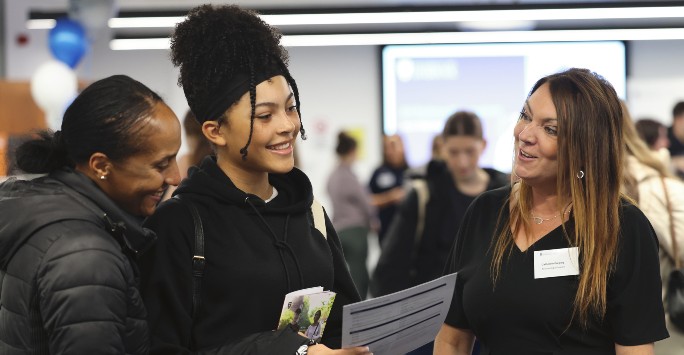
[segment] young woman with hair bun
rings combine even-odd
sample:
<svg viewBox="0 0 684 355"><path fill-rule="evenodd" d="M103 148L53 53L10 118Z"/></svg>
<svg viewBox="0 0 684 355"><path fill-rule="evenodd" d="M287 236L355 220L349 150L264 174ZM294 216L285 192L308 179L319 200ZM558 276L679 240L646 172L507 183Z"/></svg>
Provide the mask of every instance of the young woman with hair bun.
<svg viewBox="0 0 684 355"><path fill-rule="evenodd" d="M300 133L304 136L297 85L287 67L287 53L279 42L281 36L255 13L235 6L202 5L191 10L185 20L177 25L171 40L171 59L180 70L179 80L191 109L202 126L202 132L214 147L215 154L204 159L199 167L192 170L173 195L145 224L159 235L158 245L142 263L143 294L149 313L153 354L180 354L195 353L218 354L366 354L367 348L332 350L341 346L342 306L360 299L346 266L340 242L330 221L314 199L311 184L306 174L294 167L295 142ZM291 326L275 332L285 296L288 292L317 286L337 293L319 343L293 331ZM196 236L191 206L197 210L204 234L200 291L193 290L193 264Z"/></svg>

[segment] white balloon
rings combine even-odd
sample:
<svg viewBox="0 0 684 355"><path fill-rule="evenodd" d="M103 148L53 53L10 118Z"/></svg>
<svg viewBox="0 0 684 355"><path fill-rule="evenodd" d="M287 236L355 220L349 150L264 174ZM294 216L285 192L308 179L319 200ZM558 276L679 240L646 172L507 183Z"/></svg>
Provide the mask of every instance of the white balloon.
<svg viewBox="0 0 684 355"><path fill-rule="evenodd" d="M68 105L77 94L78 82L76 73L67 65L57 60L49 60L41 65L32 76L31 81L31 93L34 100L39 107L45 112L47 119L49 128L55 130L60 128L63 113Z"/></svg>

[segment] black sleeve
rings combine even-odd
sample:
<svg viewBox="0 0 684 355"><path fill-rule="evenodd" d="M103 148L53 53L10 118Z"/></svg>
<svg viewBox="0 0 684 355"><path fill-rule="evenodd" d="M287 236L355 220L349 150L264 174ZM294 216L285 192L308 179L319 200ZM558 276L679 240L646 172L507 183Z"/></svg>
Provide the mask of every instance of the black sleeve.
<svg viewBox="0 0 684 355"><path fill-rule="evenodd" d="M395 218L393 218L381 246L381 253L372 276L371 283L371 292L375 297L385 295L408 288L410 286L410 272L413 267L411 258L415 242L415 236L417 225L417 216L418 200L416 191L413 188L402 202Z"/></svg>
<svg viewBox="0 0 684 355"><path fill-rule="evenodd" d="M194 223L189 209L178 200L170 199L159 207L151 217L146 220L144 226L155 231L158 237L155 247L143 256L140 261L141 279L141 290L148 313L148 322L151 334L151 353L160 355L197 353L192 344L193 329L192 306L192 259L194 244ZM200 354L219 354L224 355L290 353L294 354L297 348L307 342L305 338L290 330L276 332L270 331L252 334L240 339L226 339L226 343L199 351Z"/></svg>
<svg viewBox="0 0 684 355"><path fill-rule="evenodd" d="M239 340L222 345L216 348L206 349L200 350L192 353L198 355L250 355L261 354L266 355L274 354L295 355L296 350L302 345L307 343L308 339L294 332L289 327L281 330L264 332L249 335ZM283 349L294 349L290 351Z"/></svg>
<svg viewBox="0 0 684 355"><path fill-rule="evenodd" d="M371 192L371 193L375 194L383 192L383 189L378 186L377 179L379 174L380 168L377 168L372 174L372 175L369 181L369 188Z"/></svg>
<svg viewBox="0 0 684 355"><path fill-rule="evenodd" d="M477 237L472 233L476 233L472 228L474 215L482 213L482 209L478 209L478 202L481 198L477 197L471 204L466 211L456 236L446 263L444 275L458 272L455 286L450 308L444 323L457 328L466 329L470 329L470 326L465 316L462 300L464 285L468 280L467 273L463 272L462 269L466 263L466 256L469 256L467 243L469 237Z"/></svg>
<svg viewBox="0 0 684 355"><path fill-rule="evenodd" d="M342 310L344 305L359 302L361 299L353 282L345 261L340 240L326 212L325 217L327 239L332 255L332 259L334 270L334 286L332 291L336 292L335 300L325 327L323 337L321 343L333 349L337 349L341 347L342 322Z"/></svg>
<svg viewBox="0 0 684 355"><path fill-rule="evenodd" d="M621 230L616 268L610 278L608 288L607 313L606 317L612 329L615 342L627 346L638 345L651 343L669 337L665 325L664 310L662 302L657 239L650 223L643 213L634 206L628 205L622 208L621 223Z"/></svg>

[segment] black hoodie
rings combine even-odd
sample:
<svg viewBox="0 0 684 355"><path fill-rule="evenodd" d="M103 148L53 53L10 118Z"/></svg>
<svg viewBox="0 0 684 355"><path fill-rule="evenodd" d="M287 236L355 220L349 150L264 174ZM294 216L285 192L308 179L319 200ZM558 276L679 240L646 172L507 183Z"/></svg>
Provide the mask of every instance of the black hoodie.
<svg viewBox="0 0 684 355"><path fill-rule="evenodd" d="M326 215L327 240L314 226L311 210L313 199L311 184L305 174L296 169L286 174L271 174L268 179L278 192L278 196L267 204L257 196L240 191L216 164L215 158L207 157L198 169L194 169L174 193L192 202L199 211L204 229L206 265L202 283L201 306L193 321L192 316L192 253L194 242L194 224L188 207L175 198L163 203L144 225L156 232L159 240L157 245L142 261L142 287L153 339L153 353L166 354L188 353L189 349L222 354L292 354L307 340L291 331L272 332L277 326L285 294L298 289L319 286L338 293L324 332L323 343L331 347L339 347L341 339L341 313L343 305L360 300L345 264L339 240L330 221Z"/></svg>

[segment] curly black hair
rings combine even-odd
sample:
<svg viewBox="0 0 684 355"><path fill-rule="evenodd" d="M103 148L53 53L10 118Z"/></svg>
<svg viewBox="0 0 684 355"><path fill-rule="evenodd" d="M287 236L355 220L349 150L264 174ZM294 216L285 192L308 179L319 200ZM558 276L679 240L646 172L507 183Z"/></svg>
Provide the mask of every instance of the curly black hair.
<svg viewBox="0 0 684 355"><path fill-rule="evenodd" d="M256 84L260 73L268 72L275 67L284 76L294 93L297 110L301 118L300 102L298 88L287 67L289 57L286 50L279 43L282 36L278 31L261 20L256 12L233 5L216 6L204 5L191 9L186 20L177 25L171 40L171 58L174 65L180 68L179 83L182 87L191 110L197 114L200 121L225 119L224 108L218 117L200 117L200 113L205 111L221 88L229 85L247 75L249 82L250 101L252 109L249 138L247 142L240 152L245 160L252 137L255 114ZM301 129L302 139L307 139L303 125Z"/></svg>

